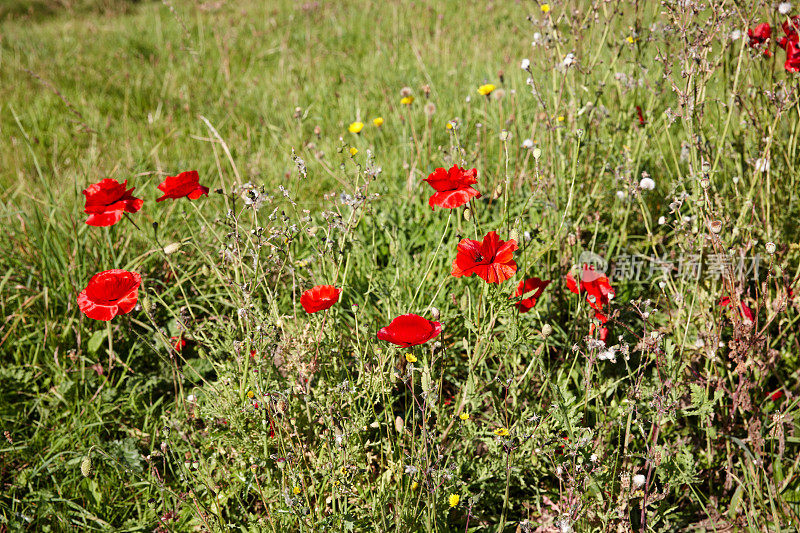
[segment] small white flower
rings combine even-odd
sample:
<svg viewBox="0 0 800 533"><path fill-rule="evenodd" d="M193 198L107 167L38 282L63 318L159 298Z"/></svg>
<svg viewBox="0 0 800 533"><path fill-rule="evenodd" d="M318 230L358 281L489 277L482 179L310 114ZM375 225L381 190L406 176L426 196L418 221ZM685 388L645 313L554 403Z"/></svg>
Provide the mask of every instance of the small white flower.
<svg viewBox="0 0 800 533"><path fill-rule="evenodd" d="M655 188L655 184L654 180L648 177L646 177L641 179L639 185L641 189L646 190L652 190Z"/></svg>
<svg viewBox="0 0 800 533"><path fill-rule="evenodd" d="M595 454L591 454L590 458L590 462L595 463L598 461L598 456Z"/></svg>
<svg viewBox="0 0 800 533"><path fill-rule="evenodd" d="M781 2L778 6L778 10L781 15L785 15L789 13L790 12L792 8L792 4L789 2Z"/></svg>
<svg viewBox="0 0 800 533"><path fill-rule="evenodd" d="M522 147L528 149L534 148L533 147L534 143L533 142L531 139L525 139L522 143Z"/></svg>
<svg viewBox="0 0 800 533"><path fill-rule="evenodd" d="M521 61L520 68L527 71L530 67L530 63L529 59L526 58Z"/></svg>
<svg viewBox="0 0 800 533"><path fill-rule="evenodd" d="M619 191L616 191L616 196L621 200L623 200L625 197L626 196L624 191L620 190L617 190Z"/></svg>
<svg viewBox="0 0 800 533"><path fill-rule="evenodd" d="M564 518L556 523L557 527L559 527L560 533L570 533L573 531L570 523L568 519Z"/></svg>
<svg viewBox="0 0 800 533"><path fill-rule="evenodd" d="M659 225L663 225L666 223L666 219L664 216L660 216L662 217L659 217L658 222Z"/></svg>
<svg viewBox="0 0 800 533"><path fill-rule="evenodd" d="M768 172L770 168L770 163L768 159L762 158L760 158L755 161L755 169L759 172Z"/></svg>
<svg viewBox="0 0 800 533"><path fill-rule="evenodd" d="M742 37L742 33L740 30L736 29L737 30L733 30L730 34L730 38L733 42L738 40Z"/></svg>
<svg viewBox="0 0 800 533"><path fill-rule="evenodd" d="M638 475L634 475L632 480L635 488L639 488L643 486L645 484L646 480L645 476L641 474L636 474Z"/></svg>
<svg viewBox="0 0 800 533"><path fill-rule="evenodd" d="M196 403L196 396L192 394L191 394L187 396L187 401L190 403Z"/></svg>
<svg viewBox="0 0 800 533"><path fill-rule="evenodd" d="M576 56L572 53L568 53L565 57L562 63L564 67L569 67L574 64L576 63Z"/></svg>
<svg viewBox="0 0 800 533"><path fill-rule="evenodd" d="M542 34L539 32L535 32L533 35L533 40L531 44L534 47L538 45L541 42L542 38Z"/></svg>
<svg viewBox="0 0 800 533"><path fill-rule="evenodd" d="M616 345L598 353L598 360L607 360L612 362L616 362L616 351L618 348Z"/></svg>

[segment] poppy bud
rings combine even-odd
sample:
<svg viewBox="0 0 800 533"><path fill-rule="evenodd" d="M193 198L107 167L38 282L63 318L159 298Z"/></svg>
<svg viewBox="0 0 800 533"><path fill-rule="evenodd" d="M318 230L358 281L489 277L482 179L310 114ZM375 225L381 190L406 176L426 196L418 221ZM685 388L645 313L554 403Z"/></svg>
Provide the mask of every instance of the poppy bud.
<svg viewBox="0 0 800 533"><path fill-rule="evenodd" d="M470 208L465 208L463 216L464 216L465 221L470 221L472 217L472 212Z"/></svg>
<svg viewBox="0 0 800 533"><path fill-rule="evenodd" d="M553 327L548 324L544 324L542 328L541 333L542 338L546 338L545 339L551 335L553 330L552 328Z"/></svg>
<svg viewBox="0 0 800 533"><path fill-rule="evenodd" d="M713 233L718 234L721 232L722 228L722 222L718 220L715 220L710 223L710 229Z"/></svg>
<svg viewBox="0 0 800 533"><path fill-rule="evenodd" d="M509 240L512 240L516 242L520 242L518 231L516 229L512 229L509 234Z"/></svg>
<svg viewBox="0 0 800 533"><path fill-rule="evenodd" d="M767 253L771 255L775 253L776 249L776 245L772 242L768 242L765 246Z"/></svg>
<svg viewBox="0 0 800 533"><path fill-rule="evenodd" d="M433 320L438 320L440 316L440 312L438 308L434 307L431 307L430 312L431 312L431 316Z"/></svg>
<svg viewBox="0 0 800 533"><path fill-rule="evenodd" d="M494 196L493 194L494 199L498 199L502 194L503 193L503 189L501 184L500 184L495 188L494 192Z"/></svg>
<svg viewBox="0 0 800 533"><path fill-rule="evenodd" d="M710 186L710 181L709 179L704 177L700 180L700 184L703 189L708 189Z"/></svg>
<svg viewBox="0 0 800 533"><path fill-rule="evenodd" d="M532 154L534 158L534 159L538 161L538 160L541 156L541 149L539 148L535 148L532 150Z"/></svg>

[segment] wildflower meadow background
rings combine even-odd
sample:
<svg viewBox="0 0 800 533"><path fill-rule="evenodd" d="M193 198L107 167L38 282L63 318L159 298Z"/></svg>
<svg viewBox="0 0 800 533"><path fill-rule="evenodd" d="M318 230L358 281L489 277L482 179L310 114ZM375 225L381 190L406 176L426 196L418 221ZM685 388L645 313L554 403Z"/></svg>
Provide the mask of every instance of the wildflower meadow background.
<svg viewBox="0 0 800 533"><path fill-rule="evenodd" d="M0 532L25 531L448 531L537 532L713 531L786 532L800 530L800 364L800 162L800 4L770 1L638 0L511 1L6 0L0 3L0 449Z"/></svg>

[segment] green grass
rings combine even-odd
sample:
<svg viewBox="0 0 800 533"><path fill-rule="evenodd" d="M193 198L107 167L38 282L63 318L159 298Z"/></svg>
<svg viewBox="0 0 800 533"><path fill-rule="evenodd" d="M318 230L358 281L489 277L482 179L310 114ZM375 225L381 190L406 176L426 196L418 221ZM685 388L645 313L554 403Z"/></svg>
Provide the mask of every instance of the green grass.
<svg viewBox="0 0 800 533"><path fill-rule="evenodd" d="M0 430L0 530L513 531L556 530L563 519L576 531L796 530L798 526L798 304L799 255L796 76L785 72L780 48L769 58L727 35L769 20L778 39L782 20L770 4L724 5L686 18L672 3L552 3L547 13L535 2L181 2L12 2L0 7L0 211L6 230L0 242ZM673 261L697 254L705 268L729 251L765 258L759 277L657 275L643 283L614 278L608 344L620 346L615 362L599 360L592 309L565 287L564 276L589 251L618 264L623 252ZM450 275L457 244L464 237L480 240L490 229L519 242L517 276L499 286ZM93 274L114 267L141 273L140 307L106 324L83 317L74 302ZM82 189L106 176L128 181L146 206L111 228L84 225ZM478 191L469 211L428 208L428 173L455 163L478 170ZM410 312L440 319L445 330L435 343L399 350L374 336L395 317ZM155 203L163 176L195 168L213 193L198 200ZM343 289L341 302L327 312L308 316L298 302L303 290L327 282ZM532 312L520 315L507 298L523 276L553 280ZM724 296L745 302L755 312L755 327L717 302ZM248 182L270 197L258 211L244 205L240 189ZM179 355L168 346L182 330L188 343ZM307 165L308 177L300 178L292 151ZM413 105L400 104L402 87L413 90ZM499 87L489 98L476 91L485 82ZM637 186L646 174L656 182L652 192ZM356 119L366 124L359 136L346 131ZM767 157L771 170L759 173L755 160ZM645 487L632 487L635 473L647 476ZM519 69L522 58L531 58L531 73ZM578 64L559 68L570 52Z"/></svg>

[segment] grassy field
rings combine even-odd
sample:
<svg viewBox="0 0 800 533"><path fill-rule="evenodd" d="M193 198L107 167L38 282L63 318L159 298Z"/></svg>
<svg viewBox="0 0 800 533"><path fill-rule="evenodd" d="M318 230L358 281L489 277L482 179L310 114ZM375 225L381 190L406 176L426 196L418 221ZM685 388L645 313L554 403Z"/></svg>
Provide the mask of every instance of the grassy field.
<svg viewBox="0 0 800 533"><path fill-rule="evenodd" d="M800 7L766 2L606 1L386 2L11 0L0 5L0 210L5 229L0 249L0 531L514 531L518 532L621 531L797 531L800 527L800 386L800 288L799 98L790 22ZM78 298L96 272L122 268L142 276L135 308L107 322L90 319L79 307ZM108 228L87 225L83 190L104 178L126 181L145 205ZM458 272L468 244L492 233L517 247L494 272L506 272L496 284ZM452 209L430 205L432 172L456 166L476 170L478 196ZM209 195L156 202L164 178L195 168ZM380 330L409 312L442 330L398 347ZM302 294L320 284L342 289L333 307L310 314ZM527 313L517 305L519 282L535 278L550 281ZM760 23L771 24L769 39L747 36Z"/></svg>

